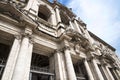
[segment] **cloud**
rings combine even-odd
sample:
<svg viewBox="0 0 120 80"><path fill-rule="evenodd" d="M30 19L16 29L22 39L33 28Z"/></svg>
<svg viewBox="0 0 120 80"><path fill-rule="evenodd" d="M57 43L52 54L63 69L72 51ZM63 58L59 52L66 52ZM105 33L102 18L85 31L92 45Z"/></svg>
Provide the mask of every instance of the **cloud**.
<svg viewBox="0 0 120 80"><path fill-rule="evenodd" d="M106 41L108 43L115 47L115 48L120 49L120 45L119 47L118 44L119 46L118 41L120 38L120 16L119 18L120 11L118 5L117 0L109 0L109 2L105 0L70 0L67 5L69 7L73 8L73 11L78 15L76 16L80 16L80 17L87 25L88 30L89 30L98 36L102 39ZM120 52L118 50L117 52L119 53L119 57L120 56Z"/></svg>

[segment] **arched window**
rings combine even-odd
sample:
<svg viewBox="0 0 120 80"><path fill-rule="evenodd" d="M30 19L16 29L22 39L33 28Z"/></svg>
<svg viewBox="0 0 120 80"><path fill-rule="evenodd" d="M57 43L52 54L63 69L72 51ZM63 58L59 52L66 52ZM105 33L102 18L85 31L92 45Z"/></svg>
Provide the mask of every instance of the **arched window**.
<svg viewBox="0 0 120 80"><path fill-rule="evenodd" d="M60 13L61 20L63 24L68 25L69 25L69 18L67 17L67 13L66 15L62 10Z"/></svg>
<svg viewBox="0 0 120 80"><path fill-rule="evenodd" d="M46 5L40 5L38 13L38 17L41 18L46 21L50 21L51 19L50 20L51 16L51 13L49 9L48 9Z"/></svg>

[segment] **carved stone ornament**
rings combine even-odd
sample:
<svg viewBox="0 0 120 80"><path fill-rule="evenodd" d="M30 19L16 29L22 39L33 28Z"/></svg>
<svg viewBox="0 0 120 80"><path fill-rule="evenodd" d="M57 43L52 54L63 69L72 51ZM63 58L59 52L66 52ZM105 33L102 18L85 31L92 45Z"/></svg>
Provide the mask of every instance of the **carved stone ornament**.
<svg viewBox="0 0 120 80"><path fill-rule="evenodd" d="M80 51L85 52L85 50L80 44L76 44L74 47L75 52L78 54L80 54Z"/></svg>
<svg viewBox="0 0 120 80"><path fill-rule="evenodd" d="M70 42L74 43L75 44L79 44L81 48L78 48L83 50L84 49L87 51L93 51L93 50L92 46L87 38L82 34L81 34L78 32L70 28L67 28L65 32L65 34L71 37L72 38ZM76 47L75 50L76 51L78 52L79 51ZM77 45L74 46L77 47Z"/></svg>

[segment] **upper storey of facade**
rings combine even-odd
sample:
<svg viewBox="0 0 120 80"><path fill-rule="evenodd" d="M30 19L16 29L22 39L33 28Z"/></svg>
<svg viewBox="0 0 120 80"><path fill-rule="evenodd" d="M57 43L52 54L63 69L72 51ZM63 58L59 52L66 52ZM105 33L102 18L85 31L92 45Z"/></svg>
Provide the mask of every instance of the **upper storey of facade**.
<svg viewBox="0 0 120 80"><path fill-rule="evenodd" d="M77 50L79 45L80 50L84 52L84 51L95 50L97 51L98 50L102 52L99 52L95 55L103 55L100 53L109 52L110 52L114 54L115 49L87 30L86 25L82 20L78 19L76 19L76 15L68 8L56 1L51 2L47 0L1 0L0 3L0 11L1 15L0 15L2 19L0 20L4 20L6 19L8 23L10 23L18 27L19 28L23 29L25 25L32 27L33 34L34 34L45 37L51 40L60 42L61 41L65 38L67 38L68 41L69 39L69 45L76 48ZM22 32L22 29L21 31L18 32ZM5 17L6 15L7 17L7 18Z"/></svg>

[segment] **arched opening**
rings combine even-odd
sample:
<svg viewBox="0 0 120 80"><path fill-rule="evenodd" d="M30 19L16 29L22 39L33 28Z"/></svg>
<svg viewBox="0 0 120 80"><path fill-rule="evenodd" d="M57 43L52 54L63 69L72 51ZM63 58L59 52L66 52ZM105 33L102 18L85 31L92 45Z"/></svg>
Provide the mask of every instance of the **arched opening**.
<svg viewBox="0 0 120 80"><path fill-rule="evenodd" d="M38 17L46 21L50 22L51 20L51 13L49 9L48 9L46 5L40 5L38 13Z"/></svg>
<svg viewBox="0 0 120 80"><path fill-rule="evenodd" d="M66 13L65 15L65 13L61 11L60 14L61 18L61 22L66 25L69 25L69 19L67 15Z"/></svg>

